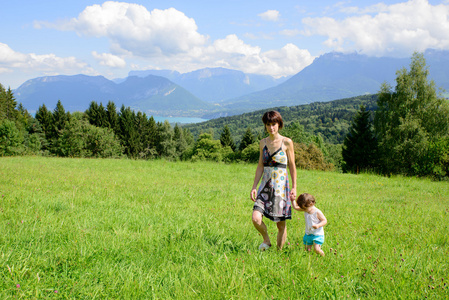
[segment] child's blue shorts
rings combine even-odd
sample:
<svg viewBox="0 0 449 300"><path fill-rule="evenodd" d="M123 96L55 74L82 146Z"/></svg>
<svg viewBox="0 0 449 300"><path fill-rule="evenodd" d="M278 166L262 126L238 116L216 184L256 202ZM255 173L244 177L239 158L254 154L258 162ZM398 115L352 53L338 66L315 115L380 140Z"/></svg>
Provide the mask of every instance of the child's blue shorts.
<svg viewBox="0 0 449 300"><path fill-rule="evenodd" d="M313 245L313 243L320 245L322 245L324 242L324 235L309 235L305 234L303 238L303 241L304 245Z"/></svg>

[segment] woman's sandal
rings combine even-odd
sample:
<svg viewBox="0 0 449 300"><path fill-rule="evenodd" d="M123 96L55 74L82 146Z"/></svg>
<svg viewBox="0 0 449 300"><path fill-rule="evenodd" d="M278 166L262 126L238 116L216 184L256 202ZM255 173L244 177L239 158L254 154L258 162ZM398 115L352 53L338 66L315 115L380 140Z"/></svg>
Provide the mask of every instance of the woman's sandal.
<svg viewBox="0 0 449 300"><path fill-rule="evenodd" d="M262 251L268 250L268 249L272 246L264 243L263 243L259 246L259 250Z"/></svg>

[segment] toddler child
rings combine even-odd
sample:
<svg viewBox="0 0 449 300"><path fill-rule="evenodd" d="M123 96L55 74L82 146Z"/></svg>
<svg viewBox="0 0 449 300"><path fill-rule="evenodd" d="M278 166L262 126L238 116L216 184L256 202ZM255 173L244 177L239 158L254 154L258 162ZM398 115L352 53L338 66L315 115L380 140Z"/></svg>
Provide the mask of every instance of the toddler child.
<svg viewBox="0 0 449 300"><path fill-rule="evenodd" d="M323 226L327 224L327 220L323 213L315 206L316 202L313 196L307 193L303 193L298 197L296 201L292 201L292 205L294 209L300 211L304 211L305 221L305 234L303 238L303 242L305 246L305 251L312 251L312 245L316 253L324 257L324 252L322 251L321 246L324 242L324 231Z"/></svg>

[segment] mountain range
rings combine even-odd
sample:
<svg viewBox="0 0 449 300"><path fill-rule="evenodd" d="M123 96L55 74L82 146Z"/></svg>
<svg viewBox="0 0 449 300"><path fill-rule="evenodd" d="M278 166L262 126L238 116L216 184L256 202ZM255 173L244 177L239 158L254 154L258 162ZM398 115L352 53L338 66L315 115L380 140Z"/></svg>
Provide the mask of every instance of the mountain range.
<svg viewBox="0 0 449 300"><path fill-rule="evenodd" d="M166 78L175 83L189 90L192 94L206 102L218 103L228 99L234 98L251 93L273 87L287 80L290 77L282 77L277 79L271 76L254 74L248 74L241 71L233 70L222 68L206 68L182 74L176 71L166 70L158 70L130 71L129 76L145 77L149 75L160 76Z"/></svg>
<svg viewBox="0 0 449 300"><path fill-rule="evenodd" d="M50 109L54 108L59 99L67 111L83 111L87 109L91 101L106 103L112 101L119 107L123 105L145 112L149 115L168 116L183 116L211 118L231 115L278 106L289 106L347 98L360 95L377 93L382 83L386 82L395 85L396 71L410 65L410 59L381 57L377 58L356 54L333 53L325 54L315 59L313 63L292 77L276 79L269 76L249 74L238 71L221 68L208 68L182 74L172 70L150 70L130 72L128 77L123 79L109 80L101 76L76 75L72 76L53 76L41 77L29 80L20 86L14 93L16 100L31 112L44 104ZM427 50L424 54L431 79L435 80L436 86L449 90L449 51Z"/></svg>

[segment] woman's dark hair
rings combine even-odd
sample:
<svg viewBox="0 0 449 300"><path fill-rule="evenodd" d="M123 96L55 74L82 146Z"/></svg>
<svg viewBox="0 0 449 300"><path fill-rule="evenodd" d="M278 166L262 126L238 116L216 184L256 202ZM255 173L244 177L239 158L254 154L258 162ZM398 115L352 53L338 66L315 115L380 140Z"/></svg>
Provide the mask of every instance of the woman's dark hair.
<svg viewBox="0 0 449 300"><path fill-rule="evenodd" d="M302 193L297 199L297 203L300 208L304 209L313 205L315 205L316 202L314 197L310 194L306 193Z"/></svg>
<svg viewBox="0 0 449 300"><path fill-rule="evenodd" d="M279 125L279 129L282 129L283 127L283 121L282 117L279 112L275 111L268 111L263 115L262 120L265 125L269 123L276 123Z"/></svg>

